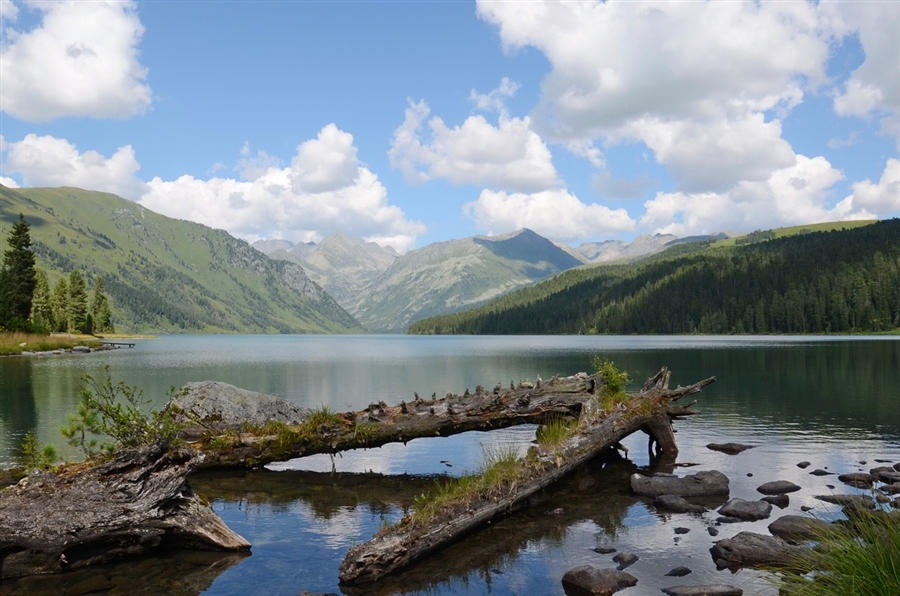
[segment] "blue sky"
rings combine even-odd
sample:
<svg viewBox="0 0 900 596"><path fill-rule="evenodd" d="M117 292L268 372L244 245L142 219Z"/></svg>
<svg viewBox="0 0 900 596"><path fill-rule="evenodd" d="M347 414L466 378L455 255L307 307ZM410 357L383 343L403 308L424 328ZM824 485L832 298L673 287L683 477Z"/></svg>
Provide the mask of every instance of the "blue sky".
<svg viewBox="0 0 900 596"><path fill-rule="evenodd" d="M2 47L0 51L0 182L12 186L72 186L113 192L161 213L225 229L250 241L265 237L315 242L339 230L405 251L431 242L478 234L501 234L523 227L567 243L632 238L641 233L702 234L857 218L900 216L900 2L488 2L283 1L277 2L41 2L0 0Z"/></svg>

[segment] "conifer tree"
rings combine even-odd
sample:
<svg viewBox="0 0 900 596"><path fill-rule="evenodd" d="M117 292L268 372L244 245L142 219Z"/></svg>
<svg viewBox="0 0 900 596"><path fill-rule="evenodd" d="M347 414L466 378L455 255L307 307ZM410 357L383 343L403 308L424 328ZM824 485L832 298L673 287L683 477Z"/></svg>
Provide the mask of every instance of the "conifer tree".
<svg viewBox="0 0 900 596"><path fill-rule="evenodd" d="M106 294L102 277L97 275L94 281L93 295L90 308L90 315L92 319L93 329L94 333L112 332L111 311Z"/></svg>
<svg viewBox="0 0 900 596"><path fill-rule="evenodd" d="M68 331L71 333L84 333L85 329L87 310L87 296L86 285L83 277L78 270L73 270L69 276L68 309Z"/></svg>
<svg viewBox="0 0 900 596"><path fill-rule="evenodd" d="M31 316L32 324L36 331L48 332L54 328L52 301L51 290L47 276L43 269L37 268L35 271L35 287L33 295Z"/></svg>
<svg viewBox="0 0 900 596"><path fill-rule="evenodd" d="M68 283L66 277L61 277L54 288L52 299L54 330L62 333L68 329L68 306L69 296Z"/></svg>
<svg viewBox="0 0 900 596"><path fill-rule="evenodd" d="M3 271L2 298L0 302L0 325L9 328L25 328L31 314L32 300L35 284L35 257L31 250L30 227L21 212L18 221L14 223L7 241L10 248L5 251L2 266Z"/></svg>

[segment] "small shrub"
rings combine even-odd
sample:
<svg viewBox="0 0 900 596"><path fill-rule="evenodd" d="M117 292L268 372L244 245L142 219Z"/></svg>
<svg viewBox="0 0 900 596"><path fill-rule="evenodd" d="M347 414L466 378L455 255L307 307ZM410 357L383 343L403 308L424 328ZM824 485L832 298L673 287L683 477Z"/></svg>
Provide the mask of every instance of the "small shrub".
<svg viewBox="0 0 900 596"><path fill-rule="evenodd" d="M611 361L595 357L593 361L593 364L602 382L598 403L601 409L608 411L615 409L620 403L626 403L631 400L625 390L627 384L631 381L626 372L619 370Z"/></svg>
<svg viewBox="0 0 900 596"><path fill-rule="evenodd" d="M42 469L46 470L50 469L57 458L56 448L52 444L42 445L37 439L34 431L29 431L25 436L21 447L22 457L24 464L27 469Z"/></svg>

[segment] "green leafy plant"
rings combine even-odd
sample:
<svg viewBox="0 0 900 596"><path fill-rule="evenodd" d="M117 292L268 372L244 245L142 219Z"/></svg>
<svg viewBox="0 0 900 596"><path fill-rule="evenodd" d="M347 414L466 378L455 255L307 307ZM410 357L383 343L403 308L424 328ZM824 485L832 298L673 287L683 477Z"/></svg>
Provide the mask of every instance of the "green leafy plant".
<svg viewBox="0 0 900 596"><path fill-rule="evenodd" d="M82 449L88 457L97 452L97 440L89 437L93 435L109 438L100 445L100 449L111 452L117 449L157 444L167 448L177 440L177 435L186 424L176 422L169 410L151 410L146 414L142 411L150 402L137 387L127 385L123 382L113 383L109 373L109 365L105 365L103 377L98 379L90 375L83 376L84 386L76 415L69 416L69 424L62 426L60 430L70 444Z"/></svg>
<svg viewBox="0 0 900 596"><path fill-rule="evenodd" d="M21 448L22 456L26 468L31 469L50 469L57 458L56 448L51 444L43 445L37 440L34 431L29 431L25 436Z"/></svg>

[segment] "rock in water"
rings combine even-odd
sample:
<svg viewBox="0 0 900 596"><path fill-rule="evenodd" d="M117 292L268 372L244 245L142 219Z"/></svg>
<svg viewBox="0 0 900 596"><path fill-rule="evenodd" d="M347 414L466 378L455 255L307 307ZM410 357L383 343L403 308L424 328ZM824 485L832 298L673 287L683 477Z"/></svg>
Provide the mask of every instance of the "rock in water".
<svg viewBox="0 0 900 596"><path fill-rule="evenodd" d="M721 514L747 521L759 520L768 518L772 509L772 505L764 501L748 501L739 498L735 498L730 500L718 510Z"/></svg>
<svg viewBox="0 0 900 596"><path fill-rule="evenodd" d="M757 488L757 491L766 495L777 495L795 492L800 490L801 487L791 482L784 480L779 480L765 483Z"/></svg>
<svg viewBox="0 0 900 596"><path fill-rule="evenodd" d="M783 540L770 536L747 532L741 532L732 538L717 541L710 550L713 560L719 565L721 561L726 566L734 568L788 565L795 557L807 552L805 548L788 544Z"/></svg>
<svg viewBox="0 0 900 596"><path fill-rule="evenodd" d="M310 410L277 397L243 389L226 383L211 381L187 383L170 401L166 408L174 410L176 421L190 423L186 433L190 438L197 438L205 430L221 431L239 429L245 424L261 426L271 421L279 421L292 426L299 425L309 416Z"/></svg>
<svg viewBox="0 0 900 596"><path fill-rule="evenodd" d="M771 534L789 541L809 539L815 538L834 526L823 521L812 517L793 515L784 515L767 526Z"/></svg>
<svg viewBox="0 0 900 596"><path fill-rule="evenodd" d="M693 496L729 494L729 479L719 471L712 470L699 472L684 477L668 476L644 476L637 474L631 476L631 485L634 492L639 495L657 497L662 495Z"/></svg>
<svg viewBox="0 0 900 596"><path fill-rule="evenodd" d="M562 583L567 592L571 591L576 594L581 594L593 596L610 596L620 590L636 585L638 581L635 577L625 572L607 569L601 570L589 565L585 565L571 569L565 573L562 579Z"/></svg>
<svg viewBox="0 0 900 596"><path fill-rule="evenodd" d="M186 447L167 452L157 446L120 450L109 462L64 476L45 472L37 472L0 492L0 578L54 573L146 553L164 543L170 546L208 550L239 551L250 549L250 543L228 528L208 504L191 489L186 478L198 463L197 452Z"/></svg>
<svg viewBox="0 0 900 596"><path fill-rule="evenodd" d="M678 513L703 513L707 511L706 507L688 502L683 498L676 495L661 495L654 500L653 505L658 509Z"/></svg>
<svg viewBox="0 0 900 596"><path fill-rule="evenodd" d="M622 552L613 557L613 561L619 564L617 569L620 571L632 565L639 560L638 556L632 553Z"/></svg>
<svg viewBox="0 0 900 596"><path fill-rule="evenodd" d="M730 442L722 444L711 443L707 445L707 448L713 450L725 453L729 455L736 455L746 450L754 448L756 446Z"/></svg>

